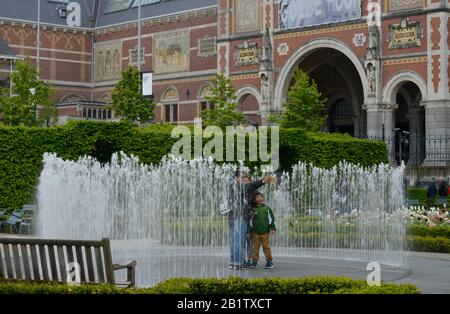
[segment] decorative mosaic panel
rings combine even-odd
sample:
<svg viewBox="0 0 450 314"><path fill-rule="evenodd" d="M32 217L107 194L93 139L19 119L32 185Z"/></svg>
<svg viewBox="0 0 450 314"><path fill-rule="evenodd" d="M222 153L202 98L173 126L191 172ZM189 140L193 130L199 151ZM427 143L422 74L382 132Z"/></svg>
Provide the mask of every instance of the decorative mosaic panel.
<svg viewBox="0 0 450 314"><path fill-rule="evenodd" d="M259 0L237 0L233 3L235 4L235 9L234 13L235 19L235 32L238 33L252 32L260 30L260 13L259 15L260 5Z"/></svg>
<svg viewBox="0 0 450 314"><path fill-rule="evenodd" d="M162 34L158 34L154 36L154 73L158 74L167 73L181 72L189 70L189 46L190 40L188 31L180 31L178 32L174 32Z"/></svg>
<svg viewBox="0 0 450 314"><path fill-rule="evenodd" d="M389 7L388 7L390 12L395 11L407 10L409 9L420 8L423 6L424 0L389 0Z"/></svg>
<svg viewBox="0 0 450 314"><path fill-rule="evenodd" d="M122 42L116 42L114 43L100 44L96 44L94 50L94 62L95 66L94 73L96 82L103 81L117 80L121 78L122 62Z"/></svg>

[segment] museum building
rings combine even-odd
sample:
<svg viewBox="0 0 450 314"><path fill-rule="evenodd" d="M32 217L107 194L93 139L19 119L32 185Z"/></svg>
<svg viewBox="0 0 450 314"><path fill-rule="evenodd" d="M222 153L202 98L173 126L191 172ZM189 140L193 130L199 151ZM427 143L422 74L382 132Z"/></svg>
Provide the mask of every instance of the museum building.
<svg viewBox="0 0 450 314"><path fill-rule="evenodd" d="M39 68L40 78L50 83L58 106L60 124L69 119L116 120L116 115L105 107L111 100L111 94L122 70L131 65L139 67L142 72L153 74L152 87L156 106L154 123L192 123L210 105L205 98L209 93L211 82L218 70L230 77L235 88L239 107L250 124L267 125L267 114L281 111L289 90L294 72L299 68L307 72L315 81L327 104L327 117L323 131L347 133L355 137L381 139L389 144L391 162L407 161L409 178L450 177L450 18L450 1L433 0L193 0L18 0L0 2L0 84L7 86L16 60L29 56Z"/></svg>

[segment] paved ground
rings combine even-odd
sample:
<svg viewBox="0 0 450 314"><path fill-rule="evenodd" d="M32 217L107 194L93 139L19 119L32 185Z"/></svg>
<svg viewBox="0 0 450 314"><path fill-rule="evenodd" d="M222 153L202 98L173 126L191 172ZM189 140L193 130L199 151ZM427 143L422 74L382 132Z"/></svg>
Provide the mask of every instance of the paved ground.
<svg viewBox="0 0 450 314"><path fill-rule="evenodd" d="M128 249L125 253L114 249L118 245L113 243L113 256L120 259L121 255L132 256L136 259L139 267L137 277L145 278L145 281L140 281L140 285L147 286L171 277L218 277L239 276L246 278L271 277L303 277L313 275L345 276L357 279L366 279L370 271L366 270L367 262L304 257L274 256L275 268L270 270L264 269L262 260L256 270L229 270L227 266L228 256L223 250L205 252L195 248L182 250L178 248L171 252L164 248L151 248L152 256L159 255L165 257L155 258L150 258L147 249L144 254L142 249L132 250ZM385 265L381 265L381 275L383 281L393 283L414 283L425 293L441 293L450 294L450 254L404 252L406 264L403 268ZM123 258L123 262L126 260L130 258Z"/></svg>
<svg viewBox="0 0 450 314"><path fill-rule="evenodd" d="M314 275L346 276L357 279L366 279L370 271L366 270L367 263L353 261L307 257L274 256L275 268L270 270L264 269L262 261L257 269L236 271L228 269L227 248L195 248L165 247L151 241L112 241L113 255L114 262L124 262L133 259L137 260L137 283L141 286L148 286L171 277L218 277L239 276L246 278L269 277L302 277ZM382 265L382 281L396 283L414 283L425 293L441 293L450 294L450 254L405 252L406 265L402 268ZM118 274L118 279L126 274ZM0 233L0 237L8 236ZM5 257L0 255L0 261Z"/></svg>

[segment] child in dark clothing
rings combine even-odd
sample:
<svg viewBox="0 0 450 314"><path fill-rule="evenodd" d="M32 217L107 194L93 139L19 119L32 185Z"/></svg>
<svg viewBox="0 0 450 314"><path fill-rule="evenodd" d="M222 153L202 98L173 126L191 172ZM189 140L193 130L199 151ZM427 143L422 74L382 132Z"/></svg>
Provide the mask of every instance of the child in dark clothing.
<svg viewBox="0 0 450 314"><path fill-rule="evenodd" d="M250 230L252 242L252 252L253 250L251 268L256 268L259 258L259 253L261 244L266 258L266 263L265 268L271 269L274 268L270 245L269 243L270 235L274 235L276 233L275 220L273 213L270 207L264 204L264 197L261 193L257 193L254 198L254 207L250 210L249 217Z"/></svg>

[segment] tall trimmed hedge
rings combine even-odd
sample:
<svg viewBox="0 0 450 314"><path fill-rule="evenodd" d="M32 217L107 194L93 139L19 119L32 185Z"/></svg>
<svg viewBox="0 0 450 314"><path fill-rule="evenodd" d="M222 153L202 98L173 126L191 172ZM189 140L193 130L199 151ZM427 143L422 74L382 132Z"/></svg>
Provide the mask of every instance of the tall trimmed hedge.
<svg viewBox="0 0 450 314"><path fill-rule="evenodd" d="M84 155L90 155L103 162L108 162L113 153L120 151L137 156L144 163L159 163L162 157L170 153L173 145L178 139L171 138L171 126L152 126L145 128L138 128L133 125L125 123L112 123L83 121L71 123L62 127L44 128L0 127L0 208L12 209L19 208L25 203L32 202L39 175L42 168L42 157L45 152L52 152L65 159L75 160ZM383 162L387 162L387 149L384 143L355 139L349 136L330 134L306 134L294 129L280 129L280 161L282 169L289 170L291 166L299 161L310 162L321 167L331 167L343 160L365 166L369 166ZM248 166L256 166L259 162L252 162Z"/></svg>

